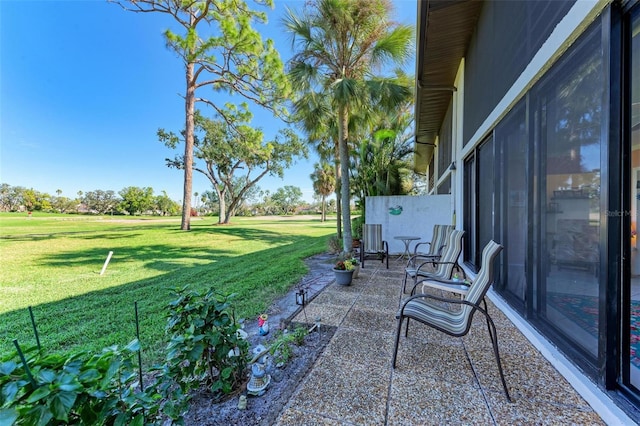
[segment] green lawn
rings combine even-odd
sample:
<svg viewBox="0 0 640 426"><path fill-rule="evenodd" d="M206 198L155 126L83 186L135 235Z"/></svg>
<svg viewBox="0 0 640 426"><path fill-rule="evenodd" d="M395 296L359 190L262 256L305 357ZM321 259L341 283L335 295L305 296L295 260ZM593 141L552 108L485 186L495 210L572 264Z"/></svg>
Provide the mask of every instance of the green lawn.
<svg viewBox="0 0 640 426"><path fill-rule="evenodd" d="M223 293L237 292L236 309L239 317L254 318L294 284L308 271L302 259L327 250L327 237L335 232L335 221L322 223L316 218L235 218L232 225L218 226L213 218L193 219L191 232L179 231L180 219L140 219L62 215L47 215L34 213L32 219L23 214L0 214L0 355L13 350L13 338L25 346L36 344L27 307L32 305L43 349L57 352L80 348L96 351L113 344L124 345L135 337L134 301L138 302L144 358L149 361L161 361L166 341L164 334L166 304L171 300L170 290L187 284L200 291L213 287ZM110 250L114 253L104 275L99 274Z"/></svg>

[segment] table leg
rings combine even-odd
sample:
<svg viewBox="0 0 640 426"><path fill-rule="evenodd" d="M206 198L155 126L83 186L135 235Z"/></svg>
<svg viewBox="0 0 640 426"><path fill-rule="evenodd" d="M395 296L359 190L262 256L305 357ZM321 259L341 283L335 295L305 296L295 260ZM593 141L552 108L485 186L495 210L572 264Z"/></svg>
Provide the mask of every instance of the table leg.
<svg viewBox="0 0 640 426"><path fill-rule="evenodd" d="M410 242L412 240L408 240L404 239L402 241L404 242L405 248L404 253L396 260L401 261L404 259L408 259L410 256L409 248Z"/></svg>

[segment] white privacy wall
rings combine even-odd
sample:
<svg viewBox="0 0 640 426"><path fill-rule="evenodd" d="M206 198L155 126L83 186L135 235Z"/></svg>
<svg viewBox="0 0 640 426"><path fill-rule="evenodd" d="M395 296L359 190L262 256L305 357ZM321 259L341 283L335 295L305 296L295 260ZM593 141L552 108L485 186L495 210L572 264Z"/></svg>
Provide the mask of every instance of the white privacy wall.
<svg viewBox="0 0 640 426"><path fill-rule="evenodd" d="M416 236L422 239L418 242L431 241L434 224L453 224L453 219L451 195L426 195L424 196L382 196L366 197L365 201L366 211L365 223L370 224L382 224L382 232L383 238L389 245L389 254L401 254L404 250L404 242L394 239L395 236ZM413 251L416 241L412 241L409 250Z"/></svg>

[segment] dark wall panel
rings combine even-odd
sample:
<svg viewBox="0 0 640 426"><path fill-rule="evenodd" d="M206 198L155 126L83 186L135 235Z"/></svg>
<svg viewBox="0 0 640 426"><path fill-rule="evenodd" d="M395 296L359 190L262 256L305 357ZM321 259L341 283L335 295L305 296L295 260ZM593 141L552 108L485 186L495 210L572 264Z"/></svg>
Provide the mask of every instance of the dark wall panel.
<svg viewBox="0 0 640 426"><path fill-rule="evenodd" d="M574 4L575 0L540 1L536 0L518 1L499 0L485 3L466 55L464 119L464 143L466 144L477 129L522 72L556 26Z"/></svg>

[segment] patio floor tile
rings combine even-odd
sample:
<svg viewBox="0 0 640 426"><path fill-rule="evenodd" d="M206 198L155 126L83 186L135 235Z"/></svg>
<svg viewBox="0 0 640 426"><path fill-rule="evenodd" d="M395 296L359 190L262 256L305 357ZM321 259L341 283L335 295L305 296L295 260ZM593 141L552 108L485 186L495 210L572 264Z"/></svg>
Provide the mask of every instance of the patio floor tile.
<svg viewBox="0 0 640 426"><path fill-rule="evenodd" d="M314 322L316 317L321 317L321 323L338 327L332 339L309 373L298 385L292 397L276 422L277 426L431 425L454 424L509 425L585 424L594 425L605 424L586 402L503 314L488 300L489 311L497 329L500 353L507 383L513 402L506 401L485 320L481 314L476 314L469 334L462 338L452 337L414 321L410 325L408 338L401 334L396 369L390 367L397 325L396 314L400 300L404 264L391 259L388 270L380 262L370 261L350 286L329 285L293 320L303 322Z"/></svg>

